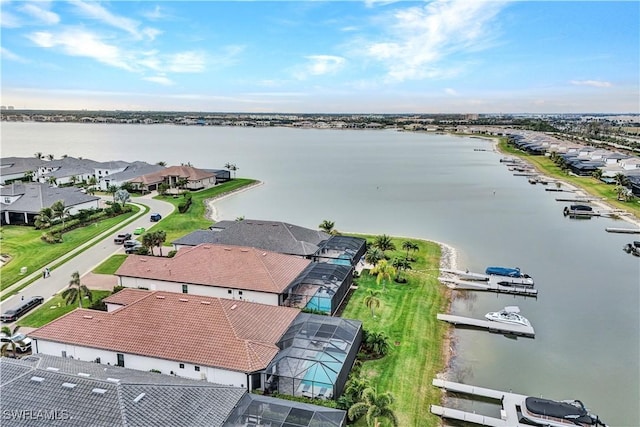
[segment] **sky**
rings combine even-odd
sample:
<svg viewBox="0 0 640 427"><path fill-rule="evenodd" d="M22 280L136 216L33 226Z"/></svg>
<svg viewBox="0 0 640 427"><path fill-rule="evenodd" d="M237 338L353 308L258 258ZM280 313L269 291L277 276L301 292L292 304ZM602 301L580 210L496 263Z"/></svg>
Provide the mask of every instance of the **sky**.
<svg viewBox="0 0 640 427"><path fill-rule="evenodd" d="M640 113L640 1L503 1L495 0L371 1L112 1L0 1L1 104L19 109L174 111L282 113Z"/></svg>

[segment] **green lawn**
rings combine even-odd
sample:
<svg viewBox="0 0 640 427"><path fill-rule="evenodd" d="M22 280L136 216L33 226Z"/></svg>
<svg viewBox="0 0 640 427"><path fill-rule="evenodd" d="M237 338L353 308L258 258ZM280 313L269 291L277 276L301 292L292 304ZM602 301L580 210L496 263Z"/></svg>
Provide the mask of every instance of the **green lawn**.
<svg viewBox="0 0 640 427"><path fill-rule="evenodd" d="M22 226L2 226L2 232L1 249L2 253L11 256L11 261L1 268L0 289L4 290L21 279L20 267L27 267L27 275L40 270L77 247L119 223L124 222L140 210L132 205L133 211L126 214L104 220L100 222L66 232L63 236L63 242L58 244L50 244L40 240L43 230L37 230L32 227Z"/></svg>
<svg viewBox="0 0 640 427"><path fill-rule="evenodd" d="M637 199L625 202L617 200L617 195L614 189L614 185L605 183L592 177L585 177L570 175L564 171L549 158L545 156L533 156L507 144L506 138L501 138L498 146L501 152L519 157L531 163L542 173L546 175L569 183L584 190L586 192L595 197L607 199L604 201L618 209L622 209L632 213L636 218L640 218L640 200Z"/></svg>
<svg viewBox="0 0 640 427"><path fill-rule="evenodd" d="M19 320L17 324L24 327L40 327L72 311L78 307L78 304L70 305L66 305L64 300L60 294L58 294L49 301L45 301L43 305L28 315ZM103 299L111 294L111 291L103 290L92 290L92 298L93 302ZM83 304L85 308L91 305L88 300L84 300Z"/></svg>
<svg viewBox="0 0 640 427"><path fill-rule="evenodd" d="M341 317L359 319L367 330L385 332L390 338L391 349L389 354L381 359L364 363L362 372L369 377L380 392L390 391L395 397L393 408L399 420L399 426L440 426L440 419L430 413L429 404L440 404L442 392L431 385L433 378L445 369L443 347L448 325L436 320L436 313L446 312L448 304L447 292L437 279L439 272L440 248L436 243L404 238L394 238L393 242L398 249L404 240L409 240L419 245L420 251L409 256L417 258L408 274L408 284L387 283L386 291L382 293L382 286L376 284L375 278L365 273L357 281L358 289L354 292ZM363 301L369 289L380 290L381 307L377 309L375 319ZM387 252L390 258L405 256L405 251L400 250ZM355 426L365 426L364 420L360 420ZM361 236L372 242L373 236Z"/></svg>
<svg viewBox="0 0 640 427"><path fill-rule="evenodd" d="M191 193L192 197L192 204L188 211L183 214L179 213L177 207L183 200L182 195L175 198L172 196L157 196L154 198L171 203L176 207L175 211L170 215L163 219L153 230L162 230L166 232L166 242L168 243L196 230L205 229L212 225L213 221L205 217L206 206L205 205L205 200L216 197L229 192L234 191L257 182L258 181L250 179L238 178L208 189Z"/></svg>
<svg viewBox="0 0 640 427"><path fill-rule="evenodd" d="M112 255L112 256L108 258L93 270L92 272L96 274L114 274L126 259L127 255L122 254Z"/></svg>

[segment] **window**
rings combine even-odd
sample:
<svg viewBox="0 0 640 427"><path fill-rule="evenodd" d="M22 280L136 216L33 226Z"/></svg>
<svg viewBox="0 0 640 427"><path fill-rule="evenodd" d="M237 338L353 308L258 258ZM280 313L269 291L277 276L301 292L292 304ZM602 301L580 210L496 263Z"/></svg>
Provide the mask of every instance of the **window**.
<svg viewBox="0 0 640 427"><path fill-rule="evenodd" d="M124 355L119 353L117 353L117 366L123 367L125 366L124 361Z"/></svg>
<svg viewBox="0 0 640 427"><path fill-rule="evenodd" d="M62 351L61 354L62 357L65 358L67 357L67 355L66 351Z"/></svg>
<svg viewBox="0 0 640 427"><path fill-rule="evenodd" d="M182 286L182 293L184 293L184 294L188 293L188 285L184 284Z"/></svg>
<svg viewBox="0 0 640 427"><path fill-rule="evenodd" d="M184 363L180 363L179 366L180 369L184 369L185 366Z"/></svg>
<svg viewBox="0 0 640 427"><path fill-rule="evenodd" d="M232 294L232 290L230 288L228 291L228 294Z"/></svg>
<svg viewBox="0 0 640 427"><path fill-rule="evenodd" d="M198 366L196 366L194 367L195 371L199 371L198 372L200 371L200 367Z"/></svg>
<svg viewBox="0 0 640 427"><path fill-rule="evenodd" d="M241 295L244 293L241 291L238 292L240 296Z"/></svg>

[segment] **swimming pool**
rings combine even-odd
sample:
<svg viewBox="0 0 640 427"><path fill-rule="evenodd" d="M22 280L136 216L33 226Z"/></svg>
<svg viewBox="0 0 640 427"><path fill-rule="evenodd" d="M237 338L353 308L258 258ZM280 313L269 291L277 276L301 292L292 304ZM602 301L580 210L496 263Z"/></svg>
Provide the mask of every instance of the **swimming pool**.
<svg viewBox="0 0 640 427"><path fill-rule="evenodd" d="M327 313L331 313L331 295L325 292L318 290L316 293L309 301L304 308L311 309L321 311Z"/></svg>
<svg viewBox="0 0 640 427"><path fill-rule="evenodd" d="M331 389L335 383L338 374L342 368L346 354L331 352L322 352L316 361L310 361L311 365L308 369L303 379L302 383L307 384L316 388L322 388L323 387Z"/></svg>
<svg viewBox="0 0 640 427"><path fill-rule="evenodd" d="M341 265L351 266L351 258L350 256L345 254L341 254L337 259L330 260L332 264Z"/></svg>

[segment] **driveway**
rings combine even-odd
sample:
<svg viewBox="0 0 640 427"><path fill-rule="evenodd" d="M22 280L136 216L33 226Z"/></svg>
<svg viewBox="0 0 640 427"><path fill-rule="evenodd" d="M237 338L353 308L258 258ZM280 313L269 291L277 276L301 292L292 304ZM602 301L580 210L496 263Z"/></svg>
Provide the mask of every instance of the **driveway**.
<svg viewBox="0 0 640 427"><path fill-rule="evenodd" d="M153 193L140 197L132 198L131 203L148 206L151 210L127 225L117 229L83 252L71 258L63 264L51 270L51 275L47 278L40 278L17 294L2 301L2 311L12 307L20 300L23 295L25 299L34 296L43 296L46 301L63 289L68 286L72 273L76 271L80 273L81 278L110 256L117 253L124 253L123 246L114 244L113 240L116 235L125 232L131 232L138 227L143 227L147 230L163 222L151 222L149 218L151 213L156 212L161 214L163 218L172 213L175 207L171 204L163 201L151 199L158 193Z"/></svg>

